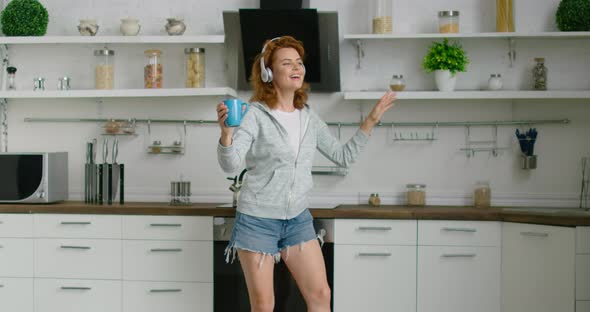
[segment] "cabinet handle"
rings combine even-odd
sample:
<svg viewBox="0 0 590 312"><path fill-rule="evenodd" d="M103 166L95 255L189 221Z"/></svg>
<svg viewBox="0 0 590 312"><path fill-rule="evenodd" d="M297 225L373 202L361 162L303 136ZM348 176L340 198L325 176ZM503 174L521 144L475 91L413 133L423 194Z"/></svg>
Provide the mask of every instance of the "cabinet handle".
<svg viewBox="0 0 590 312"><path fill-rule="evenodd" d="M390 226L385 227L373 226L360 226L359 225L358 230L371 230L384 231L388 231L392 230L392 227Z"/></svg>
<svg viewBox="0 0 590 312"><path fill-rule="evenodd" d="M150 249L151 252L180 252L183 250L180 248L172 248L168 249L160 248L153 248L155 249Z"/></svg>
<svg viewBox="0 0 590 312"><path fill-rule="evenodd" d="M85 221L83 222L75 222L67 221L63 221L59 223L62 225L89 225L92 223L90 222Z"/></svg>
<svg viewBox="0 0 590 312"><path fill-rule="evenodd" d="M149 225L152 227L180 227L183 225L181 224L175 224L159 223L153 223Z"/></svg>
<svg viewBox="0 0 590 312"><path fill-rule="evenodd" d="M60 246L60 248L65 249L82 249L87 250L91 249L91 247L85 246L75 246L64 245Z"/></svg>
<svg viewBox="0 0 590 312"><path fill-rule="evenodd" d="M4 248L4 246L2 245L0 245L0 249Z"/></svg>
<svg viewBox="0 0 590 312"><path fill-rule="evenodd" d="M449 258L460 258L458 257L467 258L472 258L476 256L476 254L474 253L457 253L455 254L443 254L442 257Z"/></svg>
<svg viewBox="0 0 590 312"><path fill-rule="evenodd" d="M172 292L180 292L183 290L181 289L151 289L150 291L151 293L155 293Z"/></svg>
<svg viewBox="0 0 590 312"><path fill-rule="evenodd" d="M5 224L3 223L5 222L0 220L0 224Z"/></svg>
<svg viewBox="0 0 590 312"><path fill-rule="evenodd" d="M0 284L0 288L3 288L5 286L2 284Z"/></svg>
<svg viewBox="0 0 590 312"><path fill-rule="evenodd" d="M473 233L478 231L474 228L457 228L449 227L445 227L441 229L445 230L443 231L456 232L469 232Z"/></svg>
<svg viewBox="0 0 590 312"><path fill-rule="evenodd" d="M389 257L393 254L389 253L358 253L358 256L361 257Z"/></svg>
<svg viewBox="0 0 590 312"><path fill-rule="evenodd" d="M521 235L526 236L543 237L548 237L549 235L549 233L543 232L535 232L530 231L526 232L520 232Z"/></svg>
<svg viewBox="0 0 590 312"><path fill-rule="evenodd" d="M61 289L64 290L91 290L91 287L76 287L62 286Z"/></svg>

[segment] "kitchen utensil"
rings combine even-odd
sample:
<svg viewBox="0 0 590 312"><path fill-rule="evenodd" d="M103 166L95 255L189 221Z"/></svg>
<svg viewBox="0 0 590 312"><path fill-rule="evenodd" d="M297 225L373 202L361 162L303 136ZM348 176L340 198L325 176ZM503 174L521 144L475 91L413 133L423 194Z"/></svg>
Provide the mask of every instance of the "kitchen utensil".
<svg viewBox="0 0 590 312"><path fill-rule="evenodd" d="M103 141L102 154L102 162L99 166L99 188L98 203L103 204L105 196L108 196L108 187L109 183L108 166L107 160L108 154L108 140L106 137Z"/></svg>
<svg viewBox="0 0 590 312"><path fill-rule="evenodd" d="M120 164L119 167L120 185L120 193L119 197L120 203L122 206L124 203L124 164Z"/></svg>
<svg viewBox="0 0 590 312"><path fill-rule="evenodd" d="M92 143L87 141L86 146L86 157L85 170L84 189L84 193L85 203L89 203L90 201L90 194L91 168L92 164L91 163Z"/></svg>
<svg viewBox="0 0 590 312"><path fill-rule="evenodd" d="M111 198L110 196L111 201L115 201L116 196L117 194L117 190L119 183L119 173L120 171L118 163L117 165L118 147L118 138L115 138L114 140L112 152L112 172L111 179L112 191Z"/></svg>
<svg viewBox="0 0 590 312"><path fill-rule="evenodd" d="M583 209L589 209L588 202L589 193L590 179L590 157L583 157L582 160L582 178L580 200L580 208Z"/></svg>
<svg viewBox="0 0 590 312"><path fill-rule="evenodd" d="M97 201L97 173L96 158L97 146L97 142L96 138L92 140L91 149L91 162L90 171L91 169L90 178L90 201L95 204Z"/></svg>

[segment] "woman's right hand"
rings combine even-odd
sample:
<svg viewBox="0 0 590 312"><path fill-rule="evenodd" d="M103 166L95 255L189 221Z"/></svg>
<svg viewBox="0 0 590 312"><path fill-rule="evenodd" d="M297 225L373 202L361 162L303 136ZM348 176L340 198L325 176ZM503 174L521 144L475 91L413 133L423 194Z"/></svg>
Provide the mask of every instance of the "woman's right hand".
<svg viewBox="0 0 590 312"><path fill-rule="evenodd" d="M220 102L217 106L218 123L221 129L221 139L220 141L223 146L227 146L231 145L233 130L233 128L225 125L225 121L227 118L228 109L226 105L222 102Z"/></svg>

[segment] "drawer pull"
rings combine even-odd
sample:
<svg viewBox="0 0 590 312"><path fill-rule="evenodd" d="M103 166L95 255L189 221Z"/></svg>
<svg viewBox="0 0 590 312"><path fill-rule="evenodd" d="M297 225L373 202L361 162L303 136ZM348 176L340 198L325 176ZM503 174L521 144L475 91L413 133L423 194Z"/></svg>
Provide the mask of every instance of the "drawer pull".
<svg viewBox="0 0 590 312"><path fill-rule="evenodd" d="M64 245L60 246L60 248L65 249L80 249L87 250L91 249L91 247L85 246L75 246Z"/></svg>
<svg viewBox="0 0 590 312"><path fill-rule="evenodd" d="M0 224L5 224L3 223L5 222L0 220Z"/></svg>
<svg viewBox="0 0 590 312"><path fill-rule="evenodd" d="M474 228L460 228L444 227L443 229L444 231L455 232L468 232L473 233L478 231Z"/></svg>
<svg viewBox="0 0 590 312"><path fill-rule="evenodd" d="M155 249L150 249L151 252L180 252L183 250L180 248L172 248L168 249L162 248L153 248Z"/></svg>
<svg viewBox="0 0 590 312"><path fill-rule="evenodd" d="M181 224L175 224L159 223L153 223L149 225L152 227L180 227L183 225Z"/></svg>
<svg viewBox="0 0 590 312"><path fill-rule="evenodd" d="M389 253L358 253L358 256L361 257L389 257L393 254Z"/></svg>
<svg viewBox="0 0 590 312"><path fill-rule="evenodd" d="M541 232L533 232L530 231L526 232L520 232L521 235L526 236L543 237L548 237L549 235L549 233Z"/></svg>
<svg viewBox="0 0 590 312"><path fill-rule="evenodd" d="M156 293L173 292L180 292L183 290L181 289L151 289L150 292L152 293Z"/></svg>
<svg viewBox="0 0 590 312"><path fill-rule="evenodd" d="M458 253L454 254L443 254L442 257L449 258L472 258L476 256L476 254L474 253Z"/></svg>
<svg viewBox="0 0 590 312"><path fill-rule="evenodd" d="M4 248L4 246L2 245L0 245L0 249Z"/></svg>
<svg viewBox="0 0 590 312"><path fill-rule="evenodd" d="M0 288L3 288L5 286L2 284L0 284Z"/></svg>
<svg viewBox="0 0 590 312"><path fill-rule="evenodd" d="M59 223L62 225L89 225L92 223L90 222L86 222L88 221L82 222L75 222L67 221L63 221Z"/></svg>
<svg viewBox="0 0 590 312"><path fill-rule="evenodd" d="M74 287L62 286L61 289L64 290L91 290L91 287Z"/></svg>
<svg viewBox="0 0 590 312"><path fill-rule="evenodd" d="M386 231L388 231L392 230L392 227L390 226L383 227L375 226L359 226L358 229L359 230L363 231L366 230Z"/></svg>

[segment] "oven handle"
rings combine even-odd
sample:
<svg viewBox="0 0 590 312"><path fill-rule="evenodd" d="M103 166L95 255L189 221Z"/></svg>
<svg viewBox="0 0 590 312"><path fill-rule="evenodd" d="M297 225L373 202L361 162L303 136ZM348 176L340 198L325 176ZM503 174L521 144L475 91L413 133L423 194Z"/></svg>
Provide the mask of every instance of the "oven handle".
<svg viewBox="0 0 590 312"><path fill-rule="evenodd" d="M322 248L324 244L324 238L327 233L325 229L324 230L323 228L319 230L317 234L317 238L320 242L320 248Z"/></svg>

